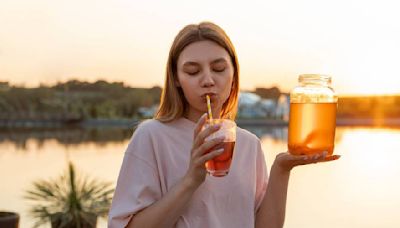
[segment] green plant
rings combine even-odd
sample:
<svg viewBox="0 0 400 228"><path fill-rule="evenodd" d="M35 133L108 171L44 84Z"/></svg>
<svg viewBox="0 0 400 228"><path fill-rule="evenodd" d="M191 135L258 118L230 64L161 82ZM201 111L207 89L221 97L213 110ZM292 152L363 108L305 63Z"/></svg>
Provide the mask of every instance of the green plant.
<svg viewBox="0 0 400 228"><path fill-rule="evenodd" d="M50 221L53 227L65 228L74 227L81 228L92 227L96 227L97 217L106 217L110 206L114 190L109 182L104 182L82 176L83 177L76 176L75 168L73 164L69 162L68 171L56 179L50 180L40 180L34 182L32 188L26 191L25 199L35 202L29 213L38 220L33 227L38 227L43 224Z"/></svg>

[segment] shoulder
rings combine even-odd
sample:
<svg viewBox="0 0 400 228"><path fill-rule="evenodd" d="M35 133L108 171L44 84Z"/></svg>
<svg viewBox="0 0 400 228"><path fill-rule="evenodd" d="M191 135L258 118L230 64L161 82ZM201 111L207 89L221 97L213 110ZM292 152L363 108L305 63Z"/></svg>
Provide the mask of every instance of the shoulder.
<svg viewBox="0 0 400 228"><path fill-rule="evenodd" d="M127 149L127 154L134 154L141 157L145 157L142 155L145 154L148 156L152 153L146 153L154 147L156 141L154 139L158 138L160 130L164 124L154 119L147 119L142 121L137 125L133 129L133 133Z"/></svg>
<svg viewBox="0 0 400 228"><path fill-rule="evenodd" d="M240 138L241 140L253 143L260 143L260 139L254 134L247 130L239 127L237 127L237 138Z"/></svg>
<svg viewBox="0 0 400 228"><path fill-rule="evenodd" d="M156 132L164 127L165 124L155 119L148 119L141 121L134 129L136 133L148 134L152 132Z"/></svg>
<svg viewBox="0 0 400 228"><path fill-rule="evenodd" d="M134 136L146 137L154 139L168 138L169 135L181 135L185 133L185 130L180 127L180 126L176 124L176 121L168 122L162 122L156 119L148 119L141 121L134 129L133 137Z"/></svg>

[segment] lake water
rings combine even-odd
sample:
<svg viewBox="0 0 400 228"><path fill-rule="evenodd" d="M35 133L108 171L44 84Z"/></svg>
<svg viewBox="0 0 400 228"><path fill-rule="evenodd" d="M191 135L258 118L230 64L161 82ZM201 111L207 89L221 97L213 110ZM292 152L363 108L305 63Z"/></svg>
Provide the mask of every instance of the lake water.
<svg viewBox="0 0 400 228"><path fill-rule="evenodd" d="M342 158L335 162L297 167L292 172L289 187L285 228L341 228L345 227L374 228L378 227L391 228L400 228L400 183L398 179L400 175L400 129L380 128L337 128L335 154L341 154ZM115 183L118 175L124 152L132 132L128 130L106 128L89 130L73 129L21 131L0 131L0 177L1 183L0 210L16 211L21 214L20 227L32 227L35 220L28 215L29 203L22 198L24 191L30 187L33 181L40 179L57 177L66 169L68 160L72 161L80 173ZM287 133L287 128L248 128L261 139L268 167L269 169L276 155L280 152L286 151ZM99 219L98 228L106 227L106 221Z"/></svg>

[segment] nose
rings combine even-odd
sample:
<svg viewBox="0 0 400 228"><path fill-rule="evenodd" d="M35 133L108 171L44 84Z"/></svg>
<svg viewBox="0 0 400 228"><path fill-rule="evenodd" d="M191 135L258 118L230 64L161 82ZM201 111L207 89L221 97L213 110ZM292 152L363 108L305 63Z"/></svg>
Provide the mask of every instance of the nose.
<svg viewBox="0 0 400 228"><path fill-rule="evenodd" d="M215 82L211 73L212 72L207 71L205 72L204 73L204 74L202 78L201 85L203 87L211 87L215 85Z"/></svg>

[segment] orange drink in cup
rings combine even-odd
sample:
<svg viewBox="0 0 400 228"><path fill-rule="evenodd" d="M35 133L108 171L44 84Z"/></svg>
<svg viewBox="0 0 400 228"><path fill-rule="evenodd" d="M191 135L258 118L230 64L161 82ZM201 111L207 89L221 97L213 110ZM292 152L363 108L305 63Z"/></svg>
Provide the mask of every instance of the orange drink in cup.
<svg viewBox="0 0 400 228"><path fill-rule="evenodd" d="M224 137L224 142L210 149L207 153L223 148L224 150L221 154L206 162L206 168L208 173L213 176L220 177L227 175L229 172L233 156L236 138L236 124L234 121L227 119L213 119L213 124L221 124L221 128L216 132L211 135L205 139L205 141L213 139L222 136ZM211 126L210 121L211 120L207 120L205 127Z"/></svg>
<svg viewBox="0 0 400 228"><path fill-rule="evenodd" d="M206 153L217 150L223 148L224 150L221 154L207 161L205 165L208 173L213 176L220 177L227 175L229 171L233 156L236 138L236 124L234 121L227 119L213 119L212 114L211 107L210 98L207 94L206 98L207 100L207 106L209 119L206 122L204 127L206 128L211 126L214 124L221 124L221 128L216 132L215 132L206 138L205 141L213 139L219 137L224 136L224 142L212 148L208 151Z"/></svg>

